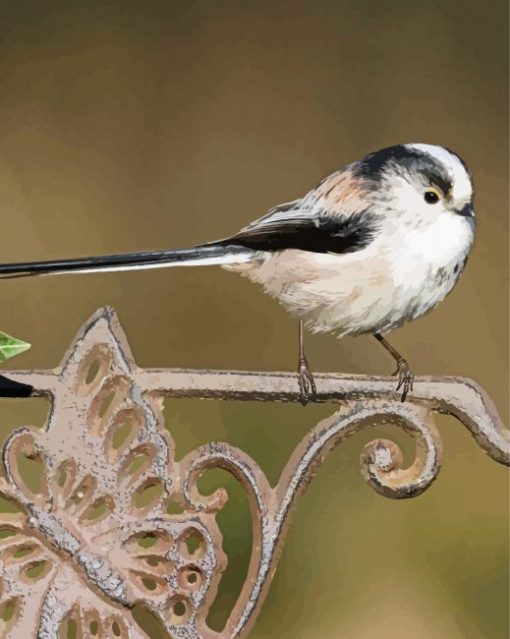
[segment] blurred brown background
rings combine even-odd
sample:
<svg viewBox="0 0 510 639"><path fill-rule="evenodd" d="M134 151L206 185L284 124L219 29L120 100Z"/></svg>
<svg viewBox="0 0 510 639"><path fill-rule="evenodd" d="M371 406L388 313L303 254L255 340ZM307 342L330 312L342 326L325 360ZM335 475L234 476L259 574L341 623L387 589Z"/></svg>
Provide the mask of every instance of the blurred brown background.
<svg viewBox="0 0 510 639"><path fill-rule="evenodd" d="M418 2L302 1L70 1L1 3L0 12L0 229L2 262L191 245L227 235L279 202L297 197L333 169L379 147L412 140L446 145L458 151L472 168L477 188L478 237L468 268L455 292L433 314L395 333L393 343L409 357L417 374L461 374L475 379L489 391L504 419L508 421L507 3L455 0ZM404 503L386 500L369 491L358 474L358 453L372 433L358 435L332 454L298 506L276 578L252 636L289 638L504 639L508 621L508 471L487 458L453 418L440 418L445 448L444 468L437 483L422 497ZM8 365L12 368L56 366L79 326L102 304L116 307L139 365L285 370L295 367L297 328L284 311L247 281L219 269L173 270L5 281L0 286L0 329L32 342L34 348ZM333 408L210 403L188 400L168 402L166 416L181 455L209 439L227 439L253 455L274 482L301 435ZM235 599L246 568L250 542L247 501L234 482L220 473L206 480L207 485L228 484L232 499L221 517L231 561L210 619L219 629ZM309 336L308 353L314 369L388 374L393 364L371 338L338 340ZM1 400L1 436L23 423L43 424L46 408L43 402Z"/></svg>

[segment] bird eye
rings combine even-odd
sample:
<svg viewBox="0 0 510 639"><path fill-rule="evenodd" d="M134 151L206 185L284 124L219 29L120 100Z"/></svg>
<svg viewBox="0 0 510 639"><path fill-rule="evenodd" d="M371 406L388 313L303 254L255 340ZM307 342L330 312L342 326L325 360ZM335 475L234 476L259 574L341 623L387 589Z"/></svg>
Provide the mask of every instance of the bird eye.
<svg viewBox="0 0 510 639"><path fill-rule="evenodd" d="M433 189L429 189L424 193L424 197L425 201L429 204L433 204L437 203L440 199L440 196L437 190Z"/></svg>

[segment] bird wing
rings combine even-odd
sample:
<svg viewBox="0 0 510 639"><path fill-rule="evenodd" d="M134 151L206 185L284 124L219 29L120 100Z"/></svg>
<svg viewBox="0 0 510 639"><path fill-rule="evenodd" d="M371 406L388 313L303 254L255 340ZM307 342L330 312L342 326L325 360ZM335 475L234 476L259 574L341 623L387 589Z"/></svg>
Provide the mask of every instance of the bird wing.
<svg viewBox="0 0 510 639"><path fill-rule="evenodd" d="M344 171L330 176L302 198L274 207L265 215L242 229L237 234L210 244L215 245L235 245L262 251L276 251L288 249L296 249L320 253L349 253L366 247L371 241L378 227L376 216L369 209L366 198L360 197L360 192L352 188L351 177Z"/></svg>

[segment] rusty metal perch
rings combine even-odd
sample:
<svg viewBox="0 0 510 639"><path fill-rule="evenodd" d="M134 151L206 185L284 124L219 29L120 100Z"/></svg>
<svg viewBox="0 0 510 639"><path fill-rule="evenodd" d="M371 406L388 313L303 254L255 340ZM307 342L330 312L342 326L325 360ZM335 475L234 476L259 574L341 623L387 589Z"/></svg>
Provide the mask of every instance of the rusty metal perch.
<svg viewBox="0 0 510 639"><path fill-rule="evenodd" d="M406 404L394 396L394 379L326 374L316 375L317 401L338 403L337 411L311 429L292 454L276 486L271 487L263 471L248 455L226 443L209 443L175 462L173 442L163 423L162 412L164 397L195 397L221 399L296 402L301 398L295 374L137 368L114 311L104 307L86 323L57 370L9 372L9 381L0 385L1 396L45 396L53 403L45 429L20 428L7 439L3 452L4 477L0 481L0 495L18 507L19 513L0 513L1 581L0 613L10 606L10 615L2 615L2 636L17 638L55 638L72 619L84 636L148 637L134 622L130 610L139 600L148 605L172 637L191 639L221 639L245 637L255 620L269 587L293 504L328 451L361 428L387 421L401 426L416 439L416 458L406 469L400 449L392 441L377 439L366 445L361 456L361 471L371 487L387 497L402 498L417 496L433 483L440 469L441 441L432 417L434 412L452 414L468 429L483 450L496 461L510 465L510 438L487 394L471 380L453 377L418 378ZM224 630L220 634L206 626L206 618L226 563L215 515L228 498L222 488L206 498L197 491L198 476L213 466L224 468L240 481L249 495L253 525L253 547L247 578ZM45 466L40 489L35 492L25 481L18 465L19 455L38 460ZM153 486L161 487L151 503L140 506L137 497ZM33 549L26 557L13 561L14 554L26 545ZM167 513L168 502L181 504L182 514ZM193 537L198 547L192 552L187 542Z"/></svg>

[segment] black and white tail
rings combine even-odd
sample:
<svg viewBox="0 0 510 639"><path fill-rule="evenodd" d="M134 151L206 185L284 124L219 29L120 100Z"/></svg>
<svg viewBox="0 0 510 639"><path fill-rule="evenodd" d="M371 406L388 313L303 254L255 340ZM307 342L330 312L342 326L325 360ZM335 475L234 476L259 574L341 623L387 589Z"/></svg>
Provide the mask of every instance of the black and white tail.
<svg viewBox="0 0 510 639"><path fill-rule="evenodd" d="M72 273L110 272L116 271L150 269L178 266L223 265L248 262L253 259L255 252L247 247L219 243L186 249L174 250L152 251L60 260L6 264L0 264L0 279L41 275Z"/></svg>

